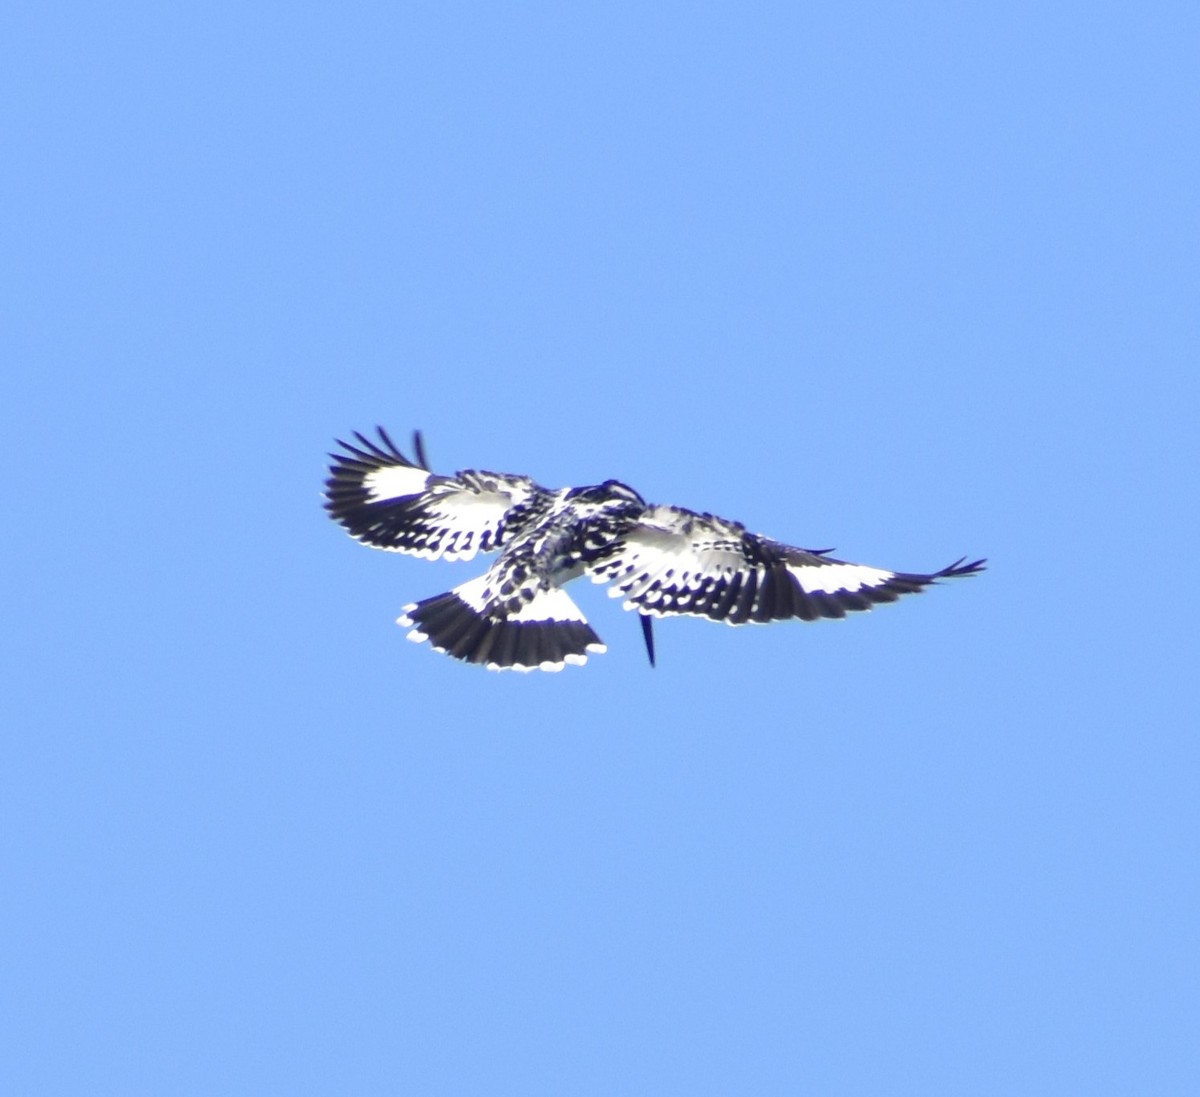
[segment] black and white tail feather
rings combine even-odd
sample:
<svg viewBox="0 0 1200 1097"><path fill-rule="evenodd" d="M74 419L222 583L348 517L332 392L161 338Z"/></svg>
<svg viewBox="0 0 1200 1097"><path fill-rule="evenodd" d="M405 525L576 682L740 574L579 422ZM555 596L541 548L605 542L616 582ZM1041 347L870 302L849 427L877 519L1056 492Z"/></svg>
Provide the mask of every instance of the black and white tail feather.
<svg viewBox="0 0 1200 1097"><path fill-rule="evenodd" d="M639 614L651 665L655 663L652 618L679 615L701 616L735 625L789 619L837 618L919 591L941 579L972 575L984 570L985 560L959 561L931 574L900 573L834 559L826 550L800 549L748 532L741 524L674 506L648 505L635 490L615 480L584 488L545 489L527 477L470 469L447 477L430 472L419 432L413 434L415 461L409 460L381 427L378 442L356 433L354 444L339 441L326 485L326 509L353 537L373 547L434 559L471 559L479 552L500 552L488 572L447 592L406 606L398 623L410 629L408 637L461 660L495 669L555 671L607 649L562 585L585 574Z"/></svg>

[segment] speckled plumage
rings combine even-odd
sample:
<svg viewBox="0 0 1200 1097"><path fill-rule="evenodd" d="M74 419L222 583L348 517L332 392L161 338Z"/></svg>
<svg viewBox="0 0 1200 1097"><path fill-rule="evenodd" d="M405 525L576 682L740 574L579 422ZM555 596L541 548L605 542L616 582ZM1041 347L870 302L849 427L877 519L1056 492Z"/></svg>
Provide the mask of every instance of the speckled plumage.
<svg viewBox="0 0 1200 1097"><path fill-rule="evenodd" d="M443 477L428 470L419 434L413 436L417 461L410 461L380 427L378 443L356 433L356 444L340 443L326 485L326 509L353 537L371 546L432 559L470 559L479 552L500 551L488 572L447 592L406 606L399 620L414 641L429 641L435 650L493 669L558 670L567 663L580 664L606 648L562 586L585 573L641 615L650 661L654 661L650 618L686 614L737 624L788 619L837 618L918 591L941 578L971 575L983 569L984 561L957 562L931 574L899 573L833 559L826 551L801 549L748 532L742 524L678 507L647 504L635 490L615 480L584 488L545 489L527 477L470 470Z"/></svg>

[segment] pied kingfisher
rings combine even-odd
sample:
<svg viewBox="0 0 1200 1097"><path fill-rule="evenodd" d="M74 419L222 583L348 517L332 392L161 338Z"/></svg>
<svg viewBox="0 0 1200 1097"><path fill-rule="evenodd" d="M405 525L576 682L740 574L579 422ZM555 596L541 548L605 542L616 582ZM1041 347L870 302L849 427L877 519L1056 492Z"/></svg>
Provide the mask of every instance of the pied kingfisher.
<svg viewBox="0 0 1200 1097"><path fill-rule="evenodd" d="M429 641L434 650L492 669L559 671L566 663L584 665L588 654L607 650L562 585L586 573L594 582L612 584L609 594L639 614L650 663L655 661L651 618L682 614L705 617L735 625L789 619L838 618L922 589L939 579L972 575L984 569L985 561L957 562L931 574L900 573L834 559L824 550L799 549L749 532L739 523L673 506L647 504L635 490L614 479L595 486L547 490L525 476L468 470L444 477L430 472L419 431L413 436L416 461L409 461L380 426L378 443L355 432L357 446L340 441L326 484L326 510L356 539L368 545L430 559L471 559L479 552L500 551L488 572L443 594L406 605L398 621L414 642Z"/></svg>

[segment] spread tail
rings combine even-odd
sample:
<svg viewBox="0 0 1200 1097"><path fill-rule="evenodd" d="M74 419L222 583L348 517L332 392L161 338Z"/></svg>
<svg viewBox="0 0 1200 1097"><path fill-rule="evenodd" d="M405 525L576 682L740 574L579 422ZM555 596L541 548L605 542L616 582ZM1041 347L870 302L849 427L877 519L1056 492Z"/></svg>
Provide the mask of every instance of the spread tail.
<svg viewBox="0 0 1200 1097"><path fill-rule="evenodd" d="M407 638L415 642L429 641L433 649L467 662L485 665L488 669L528 671L532 670L557 671L567 664L584 665L589 653L603 653L606 648L567 593L555 585L536 592L531 600L514 605L491 597L486 574L444 593L406 606L397 623L411 629Z"/></svg>

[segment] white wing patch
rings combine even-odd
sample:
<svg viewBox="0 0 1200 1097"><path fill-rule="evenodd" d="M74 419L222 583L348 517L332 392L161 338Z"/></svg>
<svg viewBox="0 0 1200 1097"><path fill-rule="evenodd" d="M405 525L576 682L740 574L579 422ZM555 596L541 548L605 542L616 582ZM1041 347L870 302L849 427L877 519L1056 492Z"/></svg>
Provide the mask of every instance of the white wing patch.
<svg viewBox="0 0 1200 1097"><path fill-rule="evenodd" d="M362 479L362 485L368 501L373 502L417 495L425 491L431 477L427 471L420 468L392 465L371 470Z"/></svg>
<svg viewBox="0 0 1200 1097"><path fill-rule="evenodd" d="M895 577L894 572L863 565L830 562L819 566L789 564L788 569L806 593L821 592L831 594L841 591L855 592L864 587L877 587Z"/></svg>

